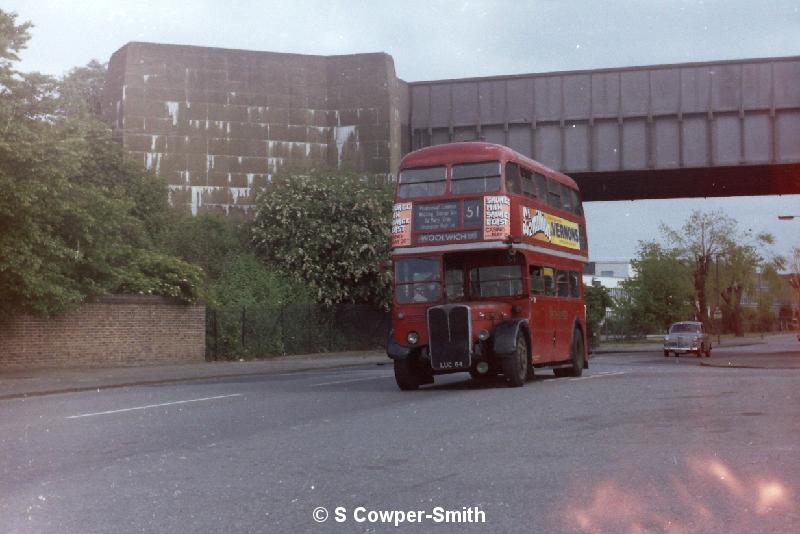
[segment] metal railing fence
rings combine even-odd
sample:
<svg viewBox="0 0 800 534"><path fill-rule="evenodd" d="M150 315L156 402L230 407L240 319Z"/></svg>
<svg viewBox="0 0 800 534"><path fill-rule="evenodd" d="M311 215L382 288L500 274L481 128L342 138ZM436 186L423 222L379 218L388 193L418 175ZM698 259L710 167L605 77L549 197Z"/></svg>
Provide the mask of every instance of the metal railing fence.
<svg viewBox="0 0 800 534"><path fill-rule="evenodd" d="M390 313L369 305L347 305L325 306L314 304L291 304L282 306L266 306L226 307L208 310L206 324L206 359L215 360L242 358L259 358L271 356L385 348L390 326Z"/></svg>

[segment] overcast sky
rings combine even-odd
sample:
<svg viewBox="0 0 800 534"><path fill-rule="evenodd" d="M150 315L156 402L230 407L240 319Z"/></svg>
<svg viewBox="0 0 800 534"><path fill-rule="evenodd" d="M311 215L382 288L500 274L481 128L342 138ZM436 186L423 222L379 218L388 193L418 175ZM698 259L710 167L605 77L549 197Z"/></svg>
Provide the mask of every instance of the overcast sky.
<svg viewBox="0 0 800 534"><path fill-rule="evenodd" d="M60 74L96 58L105 63L113 52L131 40L323 55L386 51L393 56L398 76L409 81L714 60L800 55L800 0L687 0L635 1L631 0L441 1L430 0L366 1L256 1L234 0L151 1L5 0L1 8L35 24L27 51L23 52L20 70ZM659 239L659 222L678 228L693 210L723 209L746 229L772 232L777 238L776 252L788 255L793 245L800 245L800 220L777 222L778 213L800 214L800 196L591 203L587 205L591 259L627 259L635 255L638 240Z"/></svg>

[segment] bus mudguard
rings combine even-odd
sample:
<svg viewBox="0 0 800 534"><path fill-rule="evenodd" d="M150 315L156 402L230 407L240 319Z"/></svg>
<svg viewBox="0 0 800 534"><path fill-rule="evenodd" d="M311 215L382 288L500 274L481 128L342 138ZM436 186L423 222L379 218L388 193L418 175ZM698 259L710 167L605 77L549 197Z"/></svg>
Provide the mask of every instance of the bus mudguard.
<svg viewBox="0 0 800 534"><path fill-rule="evenodd" d="M493 336L493 353L497 356L501 356L513 354L516 350L516 342L518 334L521 332L526 336L526 340L530 346L530 337L528 331L528 321L525 319L515 319L502 322L496 326Z"/></svg>
<svg viewBox="0 0 800 534"><path fill-rule="evenodd" d="M402 360L408 358L411 353L412 349L409 347L404 346L400 344L395 341L394 336L392 332L390 332L387 344L387 353L388 357L394 360Z"/></svg>

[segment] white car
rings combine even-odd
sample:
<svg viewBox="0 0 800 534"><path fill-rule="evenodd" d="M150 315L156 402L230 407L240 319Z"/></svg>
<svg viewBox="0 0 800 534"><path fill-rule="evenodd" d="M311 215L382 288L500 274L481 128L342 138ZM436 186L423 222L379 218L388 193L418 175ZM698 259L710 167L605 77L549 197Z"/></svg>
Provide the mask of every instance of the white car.
<svg viewBox="0 0 800 534"><path fill-rule="evenodd" d="M685 321L673 323L664 339L664 356L667 357L673 352L676 357L681 353L693 353L698 357L704 356L710 358L712 347L711 338L705 330L701 322L693 321Z"/></svg>

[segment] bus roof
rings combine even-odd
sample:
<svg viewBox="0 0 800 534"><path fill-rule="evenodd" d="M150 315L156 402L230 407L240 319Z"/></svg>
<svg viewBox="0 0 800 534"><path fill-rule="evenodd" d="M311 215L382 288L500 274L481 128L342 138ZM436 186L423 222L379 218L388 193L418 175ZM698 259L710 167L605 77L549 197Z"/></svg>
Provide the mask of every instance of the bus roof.
<svg viewBox="0 0 800 534"><path fill-rule="evenodd" d="M542 173L574 189L578 189L577 184L568 176L552 169L505 146L491 143L472 141L443 144L423 148L412 152L403 157L400 163L400 169L441 165L449 163L466 163L493 160L502 160L515 162Z"/></svg>

